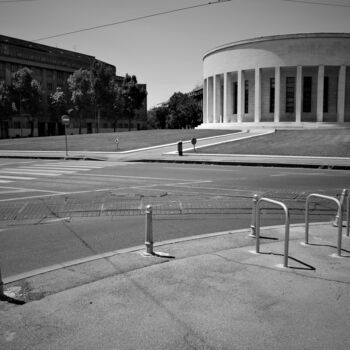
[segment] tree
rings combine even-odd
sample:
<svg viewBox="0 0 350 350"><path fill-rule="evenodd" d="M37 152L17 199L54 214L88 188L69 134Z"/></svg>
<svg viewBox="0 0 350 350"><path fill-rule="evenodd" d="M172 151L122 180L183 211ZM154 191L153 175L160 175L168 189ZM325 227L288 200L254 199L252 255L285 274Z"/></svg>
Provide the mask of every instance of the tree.
<svg viewBox="0 0 350 350"><path fill-rule="evenodd" d="M11 97L9 88L4 81L0 81L0 122L2 122L3 118L5 118L10 115L13 112L12 107Z"/></svg>
<svg viewBox="0 0 350 350"><path fill-rule="evenodd" d="M147 95L146 91L139 85L137 83L137 79L135 75L131 76L127 74L126 75L121 86L115 86L115 92L114 109L120 114L126 115L128 119L128 124L129 132L131 129L131 122L135 115L135 111L141 107Z"/></svg>
<svg viewBox="0 0 350 350"><path fill-rule="evenodd" d="M41 87L39 82L33 78L33 72L28 67L24 67L13 74L11 87L11 91L14 101L16 109L22 117L24 113L31 126L31 132L30 136L33 136L34 132L34 122L37 115L42 108L41 102L42 94Z"/></svg>
<svg viewBox="0 0 350 350"><path fill-rule="evenodd" d="M64 92L61 88L62 87L57 87L55 93L49 95L49 107L51 112L55 117L57 121L61 121L60 120L59 118L63 115L67 113L69 106L66 94Z"/></svg>
<svg viewBox="0 0 350 350"><path fill-rule="evenodd" d="M97 108L98 118L99 121L101 109L104 109L108 111L113 109L114 93L114 72L111 66L105 64L99 61L95 61L92 70L92 87L94 94L93 96L95 108ZM97 123L97 130L99 129L99 125Z"/></svg>
<svg viewBox="0 0 350 350"><path fill-rule="evenodd" d="M72 94L71 101L76 110L78 110L79 120L79 134L81 134L83 116L84 112L88 110L93 105L94 101L93 76L92 72L89 70L81 68L70 75L67 81L68 82L69 90Z"/></svg>
<svg viewBox="0 0 350 350"><path fill-rule="evenodd" d="M168 103L168 109L167 128L193 128L200 124L202 116L202 108L194 98L180 92L175 92L171 97Z"/></svg>
<svg viewBox="0 0 350 350"><path fill-rule="evenodd" d="M148 111L147 116L149 126L156 129L165 129L167 124L167 121L169 113L167 106L161 106L159 107L155 107Z"/></svg>

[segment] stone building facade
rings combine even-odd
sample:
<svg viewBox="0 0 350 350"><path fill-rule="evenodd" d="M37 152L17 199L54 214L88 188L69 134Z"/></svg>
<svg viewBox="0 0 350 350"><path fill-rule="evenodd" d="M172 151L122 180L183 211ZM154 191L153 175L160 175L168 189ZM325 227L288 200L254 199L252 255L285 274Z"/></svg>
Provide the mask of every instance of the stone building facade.
<svg viewBox="0 0 350 350"><path fill-rule="evenodd" d="M35 122L34 136L44 136L61 134L64 130L61 123L47 113L47 103L49 95L55 92L57 87L61 87L66 92L68 91L67 78L75 71L81 68L90 69L96 61L108 66L116 73L116 68L112 65L98 60L93 56L49 46L6 36L0 35L0 80L10 85L13 73L24 67L30 68L33 72L34 78L42 85L44 112L39 116ZM91 111L85 116L82 132L85 133L114 131L116 127L122 130L127 128L127 121L119 120L116 126L110 119L102 115L100 119L95 115L95 111ZM20 115L14 115L7 119L0 118L1 126L0 138L15 137L24 137L29 135L31 130L26 118ZM147 116L147 100L144 105L136 114L136 118L134 122L133 129L141 129L146 126ZM73 133L78 133L78 124L73 119L68 132ZM123 77L117 76L118 83L122 83ZM142 88L146 89L146 84L141 84Z"/></svg>
<svg viewBox="0 0 350 350"><path fill-rule="evenodd" d="M350 125L350 34L344 33L312 33L310 34L294 34L263 37L232 43L213 49L205 54L203 60L204 77L203 92L203 123L200 128L294 127L318 127L331 124L340 125Z"/></svg>

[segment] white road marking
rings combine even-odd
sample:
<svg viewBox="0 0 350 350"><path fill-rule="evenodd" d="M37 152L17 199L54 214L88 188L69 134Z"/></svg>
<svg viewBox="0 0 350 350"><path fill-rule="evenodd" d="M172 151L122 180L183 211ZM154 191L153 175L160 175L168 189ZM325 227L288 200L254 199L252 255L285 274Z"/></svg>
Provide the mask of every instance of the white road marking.
<svg viewBox="0 0 350 350"><path fill-rule="evenodd" d="M18 170L23 171L44 171L50 173L57 173L59 172L63 174L69 174L77 172L74 170L64 170L46 169L31 167L27 167L25 168L17 168ZM15 169L8 169L11 170L17 170Z"/></svg>
<svg viewBox="0 0 350 350"><path fill-rule="evenodd" d="M6 179L21 180L33 180L36 178L28 177L23 177L17 176L7 175L9 176L5 175L0 175L0 178Z"/></svg>
<svg viewBox="0 0 350 350"><path fill-rule="evenodd" d="M67 170L84 171L89 171L93 169L89 168L85 168L87 167L81 168L83 167L69 166L63 166L45 165L35 165L32 167L39 169L46 169L46 168L51 170L54 169L58 171L61 170Z"/></svg>
<svg viewBox="0 0 350 350"><path fill-rule="evenodd" d="M37 164L36 167L45 167L52 168L50 167L61 168L69 168L86 169L99 169L104 167L99 166L95 166L83 165L85 166L63 164Z"/></svg>
<svg viewBox="0 0 350 350"><path fill-rule="evenodd" d="M0 183L9 183L13 181L5 180L0 179Z"/></svg>
<svg viewBox="0 0 350 350"><path fill-rule="evenodd" d="M306 173L302 172L304 173L290 172L286 172L284 173L274 174L270 174L271 177L279 177L295 175L302 176L329 176L334 177L334 174L329 174L320 172Z"/></svg>
<svg viewBox="0 0 350 350"><path fill-rule="evenodd" d="M0 170L0 173L9 174L26 174L31 175L48 176L58 176L62 174L56 173L45 173L41 172L27 171L22 171L16 170L18 171L4 170Z"/></svg>

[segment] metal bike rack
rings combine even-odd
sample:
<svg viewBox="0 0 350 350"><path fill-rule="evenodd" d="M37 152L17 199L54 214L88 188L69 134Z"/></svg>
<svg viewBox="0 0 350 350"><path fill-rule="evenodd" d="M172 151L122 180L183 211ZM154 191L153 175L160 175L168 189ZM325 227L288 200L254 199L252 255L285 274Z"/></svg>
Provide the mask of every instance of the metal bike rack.
<svg viewBox="0 0 350 350"><path fill-rule="evenodd" d="M263 197L263 198L258 199L256 206L256 216L255 220L256 224L255 230L256 236L256 252L260 254L260 203L263 202L267 202L279 206L284 210L285 216L285 232L284 255L284 262L283 266L288 268L288 261L289 239L289 229L290 221L289 212L287 206L283 203L278 201Z"/></svg>
<svg viewBox="0 0 350 350"><path fill-rule="evenodd" d="M330 200L336 203L338 208L339 218L338 232L337 247L337 256L341 256L342 231L342 206L340 202L337 198L329 196L318 194L312 194L308 195L306 200L305 217L305 244L309 244L309 206L310 198L314 197L319 198Z"/></svg>
<svg viewBox="0 0 350 350"><path fill-rule="evenodd" d="M346 236L349 237L350 229L349 225L350 223L350 193L348 190L347 203L347 216L346 223L347 227L346 232Z"/></svg>

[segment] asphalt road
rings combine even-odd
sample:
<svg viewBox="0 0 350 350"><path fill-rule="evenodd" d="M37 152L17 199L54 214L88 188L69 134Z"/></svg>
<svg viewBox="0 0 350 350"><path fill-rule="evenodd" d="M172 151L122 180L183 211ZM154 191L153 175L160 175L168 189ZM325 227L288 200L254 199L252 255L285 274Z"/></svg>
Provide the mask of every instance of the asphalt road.
<svg viewBox="0 0 350 350"><path fill-rule="evenodd" d="M145 223L142 211L147 204L152 204L154 211L154 231L156 240L162 240L233 229L249 227L251 218L251 198L254 193L287 202L291 209L292 222L303 222L304 199L308 193L319 193L338 196L344 188L350 188L349 172L340 170L243 167L173 164L46 160L24 160L0 159L0 259L3 276L8 276L57 263L103 252L143 244ZM333 205L321 204L314 213L313 220L326 221L334 214ZM278 210L265 210L263 214L262 225L280 224L283 220Z"/></svg>

